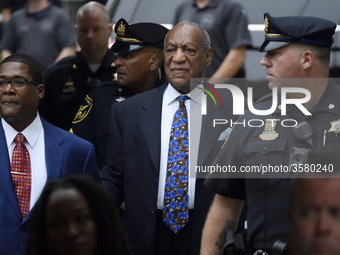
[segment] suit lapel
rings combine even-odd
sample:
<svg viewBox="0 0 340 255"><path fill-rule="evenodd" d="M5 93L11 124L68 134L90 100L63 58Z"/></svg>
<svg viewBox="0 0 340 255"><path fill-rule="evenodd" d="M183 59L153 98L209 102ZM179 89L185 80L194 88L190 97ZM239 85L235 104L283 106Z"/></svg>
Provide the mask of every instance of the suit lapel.
<svg viewBox="0 0 340 255"><path fill-rule="evenodd" d="M41 118L44 130L45 148L45 155L47 175L47 181L50 179L59 179L61 174L63 150L60 145L64 141L60 139L60 135L56 131L55 127L50 124ZM31 215L34 207L29 212L23 221L22 224L26 222L31 219Z"/></svg>
<svg viewBox="0 0 340 255"><path fill-rule="evenodd" d="M61 175L62 163L63 156L64 152L60 145L64 142L63 141L58 133L56 128L47 122L43 119L42 118L43 129L44 127L45 149L45 155L47 174L47 180L52 179L59 179Z"/></svg>
<svg viewBox="0 0 340 255"><path fill-rule="evenodd" d="M141 130L143 134L152 160L154 165L155 169L159 170L160 158L161 125L162 105L163 93L166 86L162 86L151 91L154 93L150 93L149 98L151 100L145 100L146 102L142 106L142 112L139 119ZM207 113L209 114L202 116L202 125L200 137L199 151L198 156L198 161L197 165L202 165L211 151L214 145L215 145L220 134L217 129L213 127L212 123L214 118L220 118L225 106L219 106L217 109L212 100L207 100L207 109L213 109Z"/></svg>
<svg viewBox="0 0 340 255"><path fill-rule="evenodd" d="M162 87L152 90L149 96L150 100L146 100L145 104L142 105L142 112L139 119L141 130L143 134L153 163L156 170L159 170L160 159L161 129L161 119L162 109L163 93L166 86L162 86Z"/></svg>
<svg viewBox="0 0 340 255"><path fill-rule="evenodd" d="M0 143L0 160L1 164L0 169L0 181L1 185L5 192L14 210L19 218L22 219L22 218L19 205L16 194L15 189L10 172L11 171L11 167L6 140L3 128L1 124L1 117L0 120L0 141L4 141Z"/></svg>
<svg viewBox="0 0 340 255"><path fill-rule="evenodd" d="M43 125L45 137L45 154L47 173L47 179L55 179L59 178L61 174L62 162L62 157L64 152L60 145L63 142L53 126L45 121L46 120L41 119ZM23 219L22 218L12 179L10 173L11 169L7 146L4 131L2 126L0 123L0 141L5 141L0 143L0 160L1 164L0 169L0 181L1 185L5 192L11 204L19 219ZM22 223L28 221L31 217L31 210L26 217Z"/></svg>

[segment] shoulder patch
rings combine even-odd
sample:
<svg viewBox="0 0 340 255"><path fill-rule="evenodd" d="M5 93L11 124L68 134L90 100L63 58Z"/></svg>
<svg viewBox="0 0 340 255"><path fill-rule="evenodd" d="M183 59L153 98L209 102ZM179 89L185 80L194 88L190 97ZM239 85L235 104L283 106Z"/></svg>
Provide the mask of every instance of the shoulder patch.
<svg viewBox="0 0 340 255"><path fill-rule="evenodd" d="M78 123L85 119L88 114L92 108L93 104L93 100L87 94L86 97L79 109L75 116L74 120L72 122L73 124Z"/></svg>

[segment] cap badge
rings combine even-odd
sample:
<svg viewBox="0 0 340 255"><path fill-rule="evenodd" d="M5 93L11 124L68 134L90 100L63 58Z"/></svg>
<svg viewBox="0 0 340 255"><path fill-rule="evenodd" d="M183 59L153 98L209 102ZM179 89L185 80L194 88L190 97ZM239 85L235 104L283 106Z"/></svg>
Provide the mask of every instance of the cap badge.
<svg viewBox="0 0 340 255"><path fill-rule="evenodd" d="M268 18L266 15L264 23L265 27L264 31L267 33L268 33L268 29L269 23Z"/></svg>
<svg viewBox="0 0 340 255"><path fill-rule="evenodd" d="M126 30L125 25L122 21L118 26L117 29L117 35L120 36L125 36L125 28Z"/></svg>

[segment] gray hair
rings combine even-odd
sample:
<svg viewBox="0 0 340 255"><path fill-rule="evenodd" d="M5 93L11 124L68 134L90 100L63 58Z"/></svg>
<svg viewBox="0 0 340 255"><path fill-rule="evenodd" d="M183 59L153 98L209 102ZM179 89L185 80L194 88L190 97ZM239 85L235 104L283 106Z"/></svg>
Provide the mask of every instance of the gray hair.
<svg viewBox="0 0 340 255"><path fill-rule="evenodd" d="M328 76L329 70L330 56L331 48L326 46L322 46L304 43L295 43L296 47L302 52L306 50L309 50L313 52L314 56L317 61L320 71L323 72L326 77Z"/></svg>
<svg viewBox="0 0 340 255"><path fill-rule="evenodd" d="M183 24L184 24L197 27L201 32L202 36L202 48L204 52L207 52L211 45L210 37L206 30L201 26L196 23L188 21L185 21L178 23L176 26ZM164 46L167 39L168 35L171 30L166 34L164 42Z"/></svg>

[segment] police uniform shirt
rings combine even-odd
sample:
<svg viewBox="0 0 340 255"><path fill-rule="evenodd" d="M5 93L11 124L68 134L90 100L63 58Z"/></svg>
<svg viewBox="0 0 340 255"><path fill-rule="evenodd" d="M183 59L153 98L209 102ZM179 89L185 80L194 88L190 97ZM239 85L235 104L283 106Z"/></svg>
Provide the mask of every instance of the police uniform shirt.
<svg viewBox="0 0 340 255"><path fill-rule="evenodd" d="M231 133L227 142L212 165L227 166L235 166L237 171L242 166L288 166L291 147L297 147L301 143L292 132L292 127L282 127L281 121L285 119L293 119L299 122L308 121L313 130L312 142L316 150L324 148L340 148L340 137L334 132L328 132L337 120L340 124L340 111L339 107L340 97L340 92L335 84L330 81L319 101L310 112L312 116L306 116L297 108L293 105L287 105L287 116L282 116L279 107L269 116L252 115L248 110L244 116L240 116L239 121ZM270 252L276 240L287 241L289 223L288 218L288 207L289 173L275 173L275 179L267 173L258 178L252 178L253 173L245 173L241 179L228 178L208 179L204 182L210 189L219 194L227 197L247 200L248 209L248 239L252 252L262 248ZM265 124L265 119L280 119L276 125L275 131L279 137L269 141L261 140L260 135L264 132L264 127L249 127L246 122L251 119L262 119ZM254 106L257 110L268 110L272 104L272 98L271 94L259 100ZM246 127L241 124L244 120ZM325 137L325 129L327 132Z"/></svg>
<svg viewBox="0 0 340 255"><path fill-rule="evenodd" d="M106 159L107 145L109 134L109 123L110 111L112 104L121 102L135 95L134 91L128 87L120 86L116 80L112 82L104 82L89 92L86 96L74 117L70 131L80 137L92 143L95 147L98 160L98 165L100 169L106 164ZM162 86L168 82L164 74L161 78L156 80L155 87Z"/></svg>
<svg viewBox="0 0 340 255"><path fill-rule="evenodd" d="M115 80L114 82L105 82L94 89L86 96L77 113L72 123L71 132L84 139L90 142L95 146L98 160L98 165L100 169L106 164L106 159L107 143L109 135L109 121L110 111L112 104L120 102L136 94L130 89L125 87L119 86Z"/></svg>
<svg viewBox="0 0 340 255"><path fill-rule="evenodd" d="M116 60L115 54L108 49L108 50L99 68L93 73L79 51L73 56L63 59L50 67L46 72L44 78L45 90L45 94L39 105L39 112L44 119L53 124L63 129L68 131L71 127L73 119L85 97L94 87L103 82L108 81L113 81L116 70L114 64L115 58Z"/></svg>

